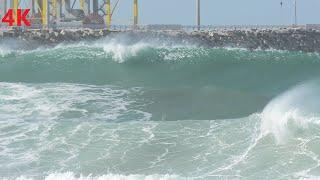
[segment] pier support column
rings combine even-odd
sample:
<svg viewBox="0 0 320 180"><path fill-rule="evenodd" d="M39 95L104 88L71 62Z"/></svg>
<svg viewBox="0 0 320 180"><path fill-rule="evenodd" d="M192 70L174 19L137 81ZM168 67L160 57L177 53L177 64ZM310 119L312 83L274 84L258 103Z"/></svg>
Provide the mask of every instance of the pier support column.
<svg viewBox="0 0 320 180"><path fill-rule="evenodd" d="M294 16L294 21L296 28L298 25L297 12L297 0L295 0L294 3L294 14L295 18Z"/></svg>
<svg viewBox="0 0 320 180"><path fill-rule="evenodd" d="M111 27L111 17L112 15L111 12L112 14L111 9L111 4L110 0L106 0L106 20L107 28L110 29Z"/></svg>
<svg viewBox="0 0 320 180"><path fill-rule="evenodd" d="M99 14L98 13L99 9L99 5L98 0L93 0L92 7L93 5L93 13Z"/></svg>
<svg viewBox="0 0 320 180"><path fill-rule="evenodd" d="M80 0L80 9L84 11L85 11L85 0Z"/></svg>
<svg viewBox="0 0 320 180"><path fill-rule="evenodd" d="M14 19L17 20L17 11L19 4L19 0L13 0L12 8L14 13Z"/></svg>
<svg viewBox="0 0 320 180"><path fill-rule="evenodd" d="M36 15L35 14L35 8L36 10L35 5L35 0L31 0L31 8L32 16Z"/></svg>
<svg viewBox="0 0 320 180"><path fill-rule="evenodd" d="M197 27L198 31L200 31L201 21L201 13L200 0L196 0L196 10L197 18L196 16L197 23Z"/></svg>
<svg viewBox="0 0 320 180"><path fill-rule="evenodd" d="M60 22L61 18L62 8L62 1L60 0L55 0L57 1L56 4L56 11L55 9L56 13L56 21L57 23Z"/></svg>
<svg viewBox="0 0 320 180"><path fill-rule="evenodd" d="M43 28L48 28L48 0L42 0L41 13L42 24Z"/></svg>
<svg viewBox="0 0 320 180"><path fill-rule="evenodd" d="M60 16L61 18L64 13L65 15L66 9L66 4L65 0L61 0L60 9Z"/></svg>
<svg viewBox="0 0 320 180"><path fill-rule="evenodd" d="M4 5L3 3L4 7L4 12L7 12L7 0L4 0Z"/></svg>
<svg viewBox="0 0 320 180"><path fill-rule="evenodd" d="M57 19L58 11L57 0L52 0L52 14L55 21Z"/></svg>
<svg viewBox="0 0 320 180"><path fill-rule="evenodd" d="M138 0L134 0L134 10L133 8L134 16L134 28L136 28L138 24Z"/></svg>
<svg viewBox="0 0 320 180"><path fill-rule="evenodd" d="M91 12L91 0L86 0L87 6L87 14L90 14Z"/></svg>

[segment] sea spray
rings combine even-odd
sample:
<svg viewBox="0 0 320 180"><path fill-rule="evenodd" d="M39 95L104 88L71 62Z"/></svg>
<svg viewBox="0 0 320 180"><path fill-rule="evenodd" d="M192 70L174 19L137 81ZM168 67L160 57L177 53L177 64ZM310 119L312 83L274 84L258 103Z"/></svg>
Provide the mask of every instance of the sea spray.
<svg viewBox="0 0 320 180"><path fill-rule="evenodd" d="M159 179L167 177L194 179L239 179L243 178L262 179L297 179L307 177L319 177L320 167L319 151L320 135L318 115L318 83L306 81L320 77L320 59L318 53L237 49L233 48L213 48L181 42L177 42L159 37L137 39L128 37L115 36L95 41L84 41L76 43L64 43L53 46L30 47L26 44L18 48L7 44L2 44L9 52L0 57L0 178L15 179L21 177L32 179L56 178L81 179L107 177L114 178Z"/></svg>
<svg viewBox="0 0 320 180"><path fill-rule="evenodd" d="M284 142L291 135L297 131L301 128L306 129L310 126L319 125L320 121L320 97L319 93L320 89L320 81L311 81L297 86L289 90L277 97L268 104L264 110L262 114L262 121L261 130L263 134L273 133L278 142Z"/></svg>

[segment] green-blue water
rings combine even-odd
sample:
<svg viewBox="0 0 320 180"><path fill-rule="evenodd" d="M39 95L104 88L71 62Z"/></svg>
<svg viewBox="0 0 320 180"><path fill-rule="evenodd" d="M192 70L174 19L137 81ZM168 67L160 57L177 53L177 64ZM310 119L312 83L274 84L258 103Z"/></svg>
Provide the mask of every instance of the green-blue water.
<svg viewBox="0 0 320 180"><path fill-rule="evenodd" d="M0 179L99 179L286 179L316 179L320 177L320 55L313 53L274 51L254 51L227 48L215 49L204 47L194 44L155 39L127 40L125 36L117 36L96 41L57 45L53 47L32 47L9 40L0 43Z"/></svg>

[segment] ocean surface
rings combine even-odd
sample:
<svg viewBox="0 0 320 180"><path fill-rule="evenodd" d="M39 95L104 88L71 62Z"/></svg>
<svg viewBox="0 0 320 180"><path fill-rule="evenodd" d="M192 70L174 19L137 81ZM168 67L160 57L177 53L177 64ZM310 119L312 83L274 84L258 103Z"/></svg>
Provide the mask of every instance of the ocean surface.
<svg viewBox="0 0 320 180"><path fill-rule="evenodd" d="M270 50L266 51L229 48L210 48L194 43L157 38L134 39L123 34L99 40L57 45L53 47L45 46L32 46L26 43L10 40L0 41L0 179L36 180L41 179L51 180L56 179L64 180L123 179L171 180L176 179L320 179L320 55L316 53L293 52Z"/></svg>

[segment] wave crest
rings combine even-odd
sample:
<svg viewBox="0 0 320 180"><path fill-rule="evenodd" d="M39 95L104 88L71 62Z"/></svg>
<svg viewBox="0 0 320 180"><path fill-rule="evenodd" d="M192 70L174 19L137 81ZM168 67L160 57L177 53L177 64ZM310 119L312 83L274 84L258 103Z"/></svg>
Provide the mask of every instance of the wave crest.
<svg viewBox="0 0 320 180"><path fill-rule="evenodd" d="M270 133L274 135L278 143L285 142L290 136L294 136L302 130L310 128L310 124L319 124L320 120L320 94L319 96L320 86L319 81L313 81L295 87L287 91L281 95L277 97L268 104L263 111L262 115L262 119L261 130L263 134L268 134Z"/></svg>

